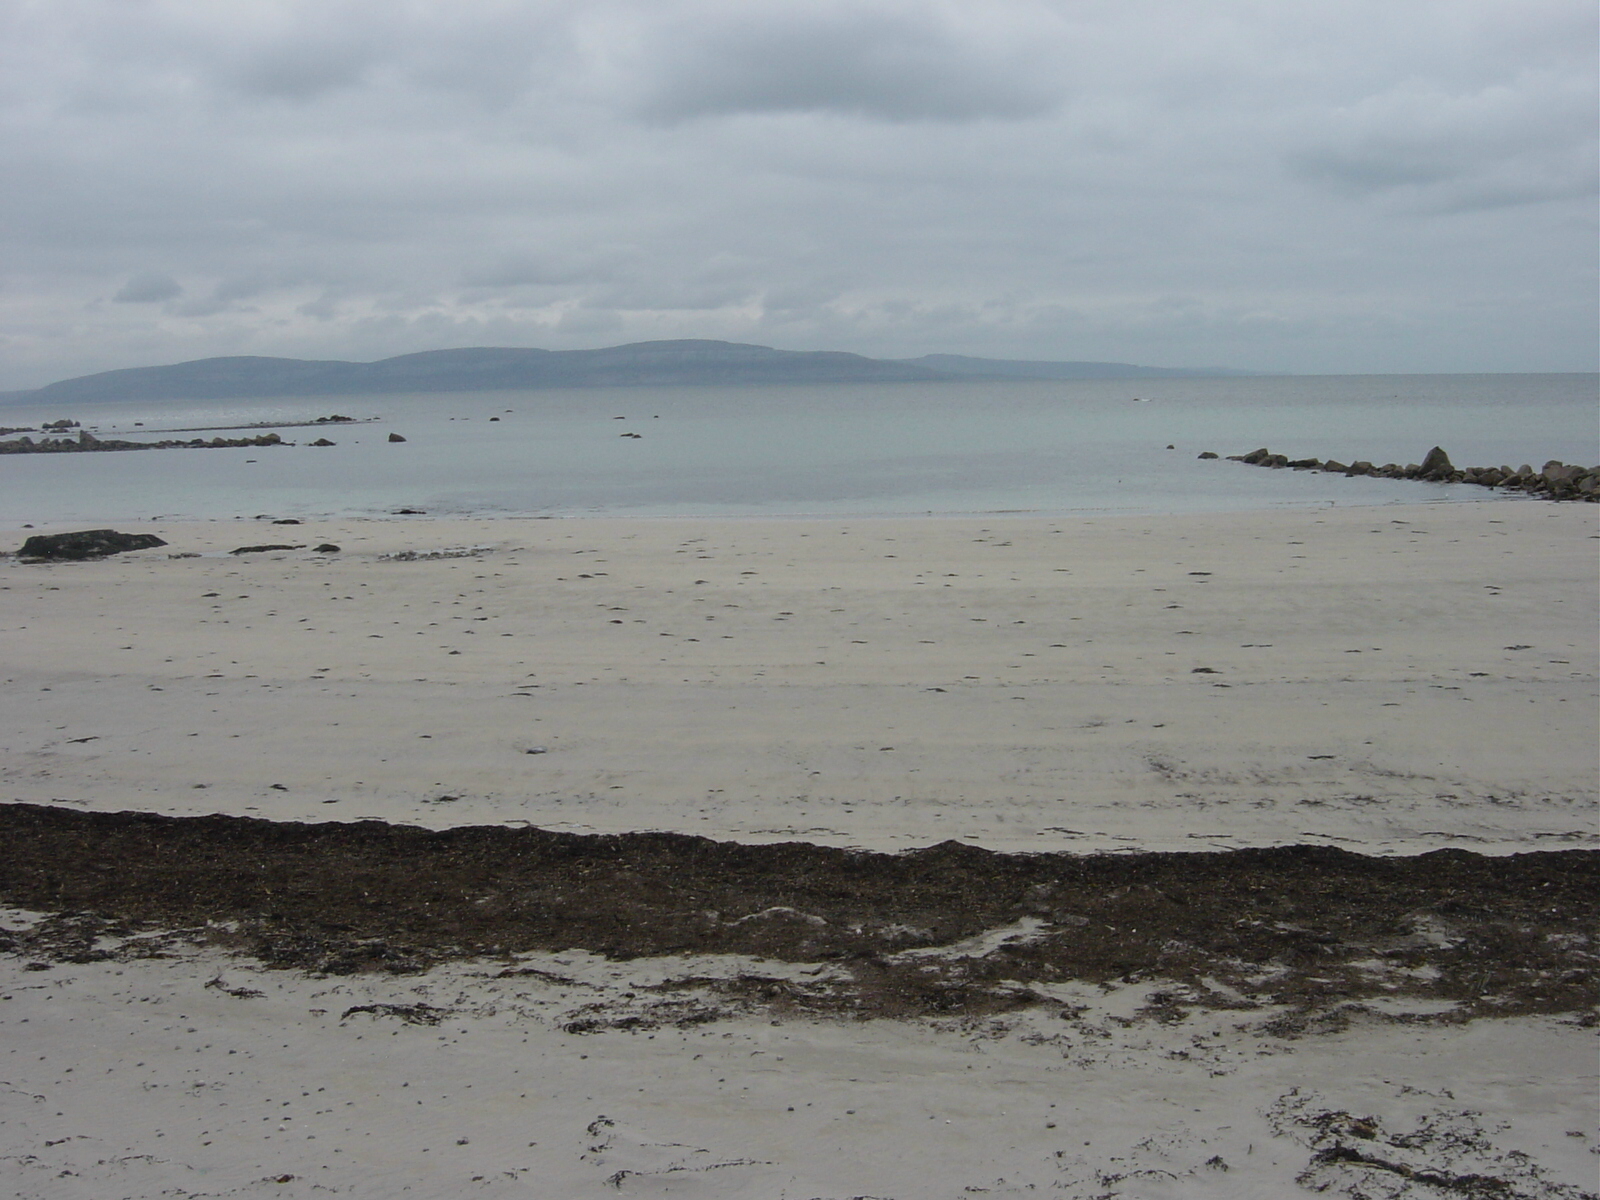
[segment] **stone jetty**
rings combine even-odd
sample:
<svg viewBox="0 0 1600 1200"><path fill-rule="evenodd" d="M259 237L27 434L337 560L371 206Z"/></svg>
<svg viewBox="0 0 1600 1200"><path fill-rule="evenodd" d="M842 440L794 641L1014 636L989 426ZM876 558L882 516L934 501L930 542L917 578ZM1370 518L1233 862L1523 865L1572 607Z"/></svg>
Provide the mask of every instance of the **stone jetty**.
<svg viewBox="0 0 1600 1200"><path fill-rule="evenodd" d="M1229 460L1274 469L1310 470L1347 475L1466 484L1525 493L1554 501L1600 501L1600 466L1588 467L1551 460L1537 470L1530 465L1456 468L1441 447L1431 448L1421 463L1376 465L1367 461L1344 462L1312 458L1292 459L1263 447L1247 454L1227 456ZM1208 453L1199 457L1216 457Z"/></svg>
<svg viewBox="0 0 1600 1200"><path fill-rule="evenodd" d="M76 438L42 438L37 442L26 436L11 440L0 441L0 454L72 453L171 449L226 448L239 448L289 445L276 433L240 438L196 438L184 440L132 441L98 438L86 431L80 431Z"/></svg>

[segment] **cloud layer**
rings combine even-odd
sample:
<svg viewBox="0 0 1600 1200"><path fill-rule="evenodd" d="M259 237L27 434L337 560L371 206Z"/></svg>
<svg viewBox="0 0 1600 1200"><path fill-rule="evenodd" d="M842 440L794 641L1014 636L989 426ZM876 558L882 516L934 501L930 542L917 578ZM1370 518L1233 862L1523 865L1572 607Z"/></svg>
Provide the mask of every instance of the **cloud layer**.
<svg viewBox="0 0 1600 1200"><path fill-rule="evenodd" d="M0 389L106 368L229 353L364 358L451 345L591 346L658 337L704 336L893 356L937 352L1314 371L1591 370L1595 368L1596 21L1592 4L1565 0L1181 4L1174 0L456 0L229 0L0 0L0 149L9 168L0 210Z"/></svg>

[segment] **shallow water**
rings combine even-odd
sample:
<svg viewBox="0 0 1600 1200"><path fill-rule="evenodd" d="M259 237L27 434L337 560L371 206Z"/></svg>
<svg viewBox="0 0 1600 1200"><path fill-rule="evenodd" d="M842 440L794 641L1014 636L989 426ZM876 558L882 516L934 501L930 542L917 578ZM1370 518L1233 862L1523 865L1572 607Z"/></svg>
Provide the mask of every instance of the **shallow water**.
<svg viewBox="0 0 1600 1200"><path fill-rule="evenodd" d="M213 402L79 404L60 410L17 405L0 408L0 424L14 426L72 417L101 436L153 438L161 431L248 425L276 427L298 447L0 457L0 520L38 522L106 518L380 514L406 506L437 515L795 516L1026 512L1070 514L1206 511L1490 498L1485 489L1259 470L1195 457L1203 450L1235 455L1262 446L1291 455L1415 463L1437 443L1461 466L1600 460L1596 375L1365 376L696 388L622 388ZM325 430L291 426L336 412L364 422ZM338 444L310 449L320 435Z"/></svg>

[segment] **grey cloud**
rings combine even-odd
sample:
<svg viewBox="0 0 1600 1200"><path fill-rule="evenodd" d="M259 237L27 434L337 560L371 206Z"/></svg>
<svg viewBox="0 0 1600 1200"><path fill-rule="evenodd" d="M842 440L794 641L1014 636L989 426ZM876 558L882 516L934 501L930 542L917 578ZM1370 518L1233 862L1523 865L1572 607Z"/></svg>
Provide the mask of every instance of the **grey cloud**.
<svg viewBox="0 0 1600 1200"><path fill-rule="evenodd" d="M1592 113L1597 99L1592 88L1563 86L1560 80L1532 79L1513 86L1502 82L1467 93L1412 82L1317 116L1305 143L1286 156L1290 169L1301 176L1353 194L1408 192L1423 206L1457 210L1593 195L1596 184L1596 160Z"/></svg>
<svg viewBox="0 0 1600 1200"><path fill-rule="evenodd" d="M966 121L985 118L1013 119L1046 113L1058 102L1060 86L1022 44L998 45L967 37L930 6L830 5L769 9L747 6L718 22L693 21L660 30L650 43L638 111L649 119L670 123L700 117L749 113L831 113L893 121Z"/></svg>
<svg viewBox="0 0 1600 1200"><path fill-rule="evenodd" d="M674 310L716 310L752 302L755 297L755 289L750 283L722 282L707 280L658 280L649 283L600 290L590 297L590 303L596 306L628 311Z"/></svg>
<svg viewBox="0 0 1600 1200"><path fill-rule="evenodd" d="M608 280L614 276L618 264L632 256L628 251L603 251L595 254L551 252L546 253L514 251L502 255L490 263L464 271L461 280L465 287L488 290L531 286L551 287Z"/></svg>
<svg viewBox="0 0 1600 1200"><path fill-rule="evenodd" d="M170 300L182 294L184 289L178 282L169 275L160 273L141 273L130 278L113 297L114 301L124 303L154 303Z"/></svg>
<svg viewBox="0 0 1600 1200"><path fill-rule="evenodd" d="M552 331L559 334L587 337L607 337L617 334L625 328L622 318L615 312L609 309L579 306L568 309L561 314Z"/></svg>
<svg viewBox="0 0 1600 1200"><path fill-rule="evenodd" d="M0 190L0 299L11 329L0 390L111 367L234 352L353 359L452 345L583 346L656 337L712 337L893 356L934 352L1338 370L1591 369L1594 359L1594 18L1589 0L1430 0L1315 0L1265 7L1256 0L468 0L66 1L11 7L0 43L0 156L19 185Z"/></svg>
<svg viewBox="0 0 1600 1200"><path fill-rule="evenodd" d="M230 74L230 83L242 91L263 96L298 101L310 100L334 89L360 84L375 56L371 47L351 43L337 44L291 41L250 52Z"/></svg>
<svg viewBox="0 0 1600 1200"><path fill-rule="evenodd" d="M314 299L298 305L295 309L296 314L321 322L331 322L340 315L343 309L342 297L331 292L326 292Z"/></svg>

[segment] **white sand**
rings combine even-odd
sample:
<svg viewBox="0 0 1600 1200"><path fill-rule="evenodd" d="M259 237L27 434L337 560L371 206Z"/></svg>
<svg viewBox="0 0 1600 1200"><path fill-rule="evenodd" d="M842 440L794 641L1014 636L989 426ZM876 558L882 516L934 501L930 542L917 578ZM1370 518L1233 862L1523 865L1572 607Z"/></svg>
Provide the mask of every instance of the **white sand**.
<svg viewBox="0 0 1600 1200"><path fill-rule="evenodd" d="M249 521L154 526L170 546L83 565L2 565L5 705L0 795L88 807L320 820L370 817L435 825L522 821L568 831L666 829L751 840L802 839L892 849L962 837L996 849L1186 848L1323 840L1404 854L1446 844L1493 851L1596 842L1596 507L1489 502L1371 509L1089 520L327 522L290 527ZM228 556L236 545L337 542L344 553ZM486 546L476 557L397 563L382 554Z"/></svg>
<svg viewBox="0 0 1600 1200"><path fill-rule="evenodd" d="M169 547L77 566L1 563L3 796L91 808L454 824L520 821L569 830L671 829L751 840L794 838L895 849L958 836L997 849L1184 848L1317 841L1394 854L1451 844L1494 852L1596 843L1596 507L1491 502L1362 510L1106 520L337 522L156 525ZM547 976L494 977L504 964L460 964L417 978L314 978L178 947L170 958L29 969L0 955L0 1189L24 1197L419 1196L969 1197L1232 1197L1456 1195L1388 1170L1316 1161L1316 1111L1377 1117L1373 1154L1415 1170L1505 1177L1527 1198L1594 1195L1594 1031L1551 1018L1436 1025L1368 1006L1347 1031L1287 1039L1264 1030L1271 1012L1197 1014L1177 1025L1132 1019L1147 987L1055 989L1081 1013L1065 1021L1054 1007L976 1024L782 1022L753 1014L680 1029L564 1033L592 1005L647 1008L661 979L733 972L735 960L606 962L578 954L528 956ZM340 543L341 555L226 555L236 545L275 541ZM421 1002L448 1011L434 1027L350 1007ZM474 546L481 555L405 563L381 554Z"/></svg>
<svg viewBox="0 0 1600 1200"><path fill-rule="evenodd" d="M1356 1143L1387 1162L1437 1174L1484 1174L1513 1183L1512 1196L1576 1200L1595 1166L1593 1032L1547 1017L1424 1027L1364 1012L1347 1031L1289 1041L1260 1031L1270 1013L1200 1013L1177 1025L1129 1021L1150 987L1052 989L1082 1012L1065 1021L1053 1007L985 1023L809 1022L735 1018L684 1028L570 1035L561 1026L599 1004L647 1007L649 985L674 975L729 974L743 962L648 960L616 965L571 952L521 960L550 975L496 979L503 963L437 969L422 979L316 979L208 955L24 971L0 957L0 1189L25 1198L280 1196L552 1197L653 1196L796 1198L1026 1196L1276 1200L1303 1194L1297 1175L1337 1196L1453 1198L1461 1193L1408 1185L1391 1170L1315 1162L1318 1113L1376 1118L1376 1137ZM423 1004L444 1012L436 1026L356 1007ZM766 975L797 970L758 962Z"/></svg>

